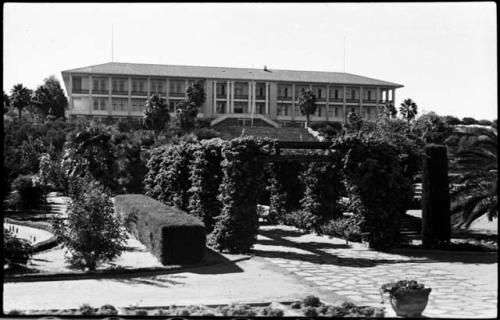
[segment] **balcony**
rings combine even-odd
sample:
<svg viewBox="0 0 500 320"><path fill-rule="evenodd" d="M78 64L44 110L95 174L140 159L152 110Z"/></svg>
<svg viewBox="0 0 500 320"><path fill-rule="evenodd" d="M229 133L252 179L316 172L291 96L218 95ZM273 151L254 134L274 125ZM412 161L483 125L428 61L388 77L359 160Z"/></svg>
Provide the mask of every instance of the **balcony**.
<svg viewBox="0 0 500 320"><path fill-rule="evenodd" d="M169 97L185 97L185 93L183 92L169 92Z"/></svg>
<svg viewBox="0 0 500 320"><path fill-rule="evenodd" d="M128 95L128 91L117 90L113 90L112 93L112 95L126 95L124 96Z"/></svg>
<svg viewBox="0 0 500 320"><path fill-rule="evenodd" d="M248 100L248 94L235 94L234 97L236 99L244 100Z"/></svg>
<svg viewBox="0 0 500 320"><path fill-rule="evenodd" d="M72 91L73 93L82 94L88 94L89 92L89 90L87 89L77 88L73 88Z"/></svg>
<svg viewBox="0 0 500 320"><path fill-rule="evenodd" d="M359 103L360 99L359 101L359 98L354 98L356 99L346 99L346 102L349 103Z"/></svg>
<svg viewBox="0 0 500 320"><path fill-rule="evenodd" d="M341 103L343 102L343 98L336 98L330 97L329 102L334 102Z"/></svg>
<svg viewBox="0 0 500 320"><path fill-rule="evenodd" d="M109 92L109 90L107 89L93 89L92 92L92 94L106 94L106 96Z"/></svg>
<svg viewBox="0 0 500 320"><path fill-rule="evenodd" d="M292 97L290 96L278 96L278 100L284 100L291 101L292 99Z"/></svg>
<svg viewBox="0 0 500 320"><path fill-rule="evenodd" d="M162 97L166 96L166 92L155 91L151 91L150 94L151 95L155 95L162 96Z"/></svg>
<svg viewBox="0 0 500 320"><path fill-rule="evenodd" d="M255 96L256 100L264 100L267 98L264 96L256 96L256 98Z"/></svg>
<svg viewBox="0 0 500 320"><path fill-rule="evenodd" d="M133 91L132 90L131 95L136 96L147 96L147 92L145 91Z"/></svg>
<svg viewBox="0 0 500 320"><path fill-rule="evenodd" d="M366 103L371 104L375 104L377 103L375 99L363 99L363 102Z"/></svg>

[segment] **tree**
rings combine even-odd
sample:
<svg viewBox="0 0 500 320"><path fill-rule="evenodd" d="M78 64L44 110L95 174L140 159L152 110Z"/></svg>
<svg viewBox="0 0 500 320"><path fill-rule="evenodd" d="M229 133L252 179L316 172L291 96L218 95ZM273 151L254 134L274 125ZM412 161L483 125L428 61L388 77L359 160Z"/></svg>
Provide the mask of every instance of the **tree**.
<svg viewBox="0 0 500 320"><path fill-rule="evenodd" d="M157 95L153 95L146 102L143 120L143 125L146 130L160 131L164 129L166 124L170 121L170 116L167 104L165 99Z"/></svg>
<svg viewBox="0 0 500 320"><path fill-rule="evenodd" d="M306 127L310 126L309 125L310 115L314 113L315 112L317 107L316 102L316 97L312 91L310 90L305 90L301 95L298 103L301 113L306 116Z"/></svg>
<svg viewBox="0 0 500 320"><path fill-rule="evenodd" d="M477 124L478 122L475 118L471 117L465 117L462 119L462 123L465 125L470 125Z"/></svg>
<svg viewBox="0 0 500 320"><path fill-rule="evenodd" d="M4 114L8 112L8 108L10 107L10 98L5 92L4 90L3 93L3 100L4 112L3 112Z"/></svg>
<svg viewBox="0 0 500 320"><path fill-rule="evenodd" d="M353 112L350 112L347 116L347 120L345 124L348 132L356 132L360 131L363 125L363 121L361 117L357 113Z"/></svg>
<svg viewBox="0 0 500 320"><path fill-rule="evenodd" d="M384 113L388 116L392 118L396 118L397 114L397 110L392 102L388 102L384 107Z"/></svg>
<svg viewBox="0 0 500 320"><path fill-rule="evenodd" d="M446 140L453 132L453 128L449 126L444 117L439 116L434 112L429 112L419 117L413 124L413 129L415 133L419 135L422 140L426 143L444 144Z"/></svg>
<svg viewBox="0 0 500 320"><path fill-rule="evenodd" d="M33 104L37 107L38 111L44 119L49 115L50 108L52 109L53 115L57 118L65 118L65 110L68 106L68 101L60 84L60 82L53 76L44 79L44 84L40 86L35 90L33 100Z"/></svg>
<svg viewBox="0 0 500 320"><path fill-rule="evenodd" d="M449 125L457 125L462 124L462 121L458 118L454 116L450 115L448 115L444 117L444 121Z"/></svg>
<svg viewBox="0 0 500 320"><path fill-rule="evenodd" d="M55 234L61 239L63 243L69 251L70 256L65 259L74 266L91 271L95 270L100 264L112 260L121 254L127 236L118 219L114 213L113 205L108 195L100 184L95 181L87 182L80 180L80 185L83 185L80 192L74 195L68 208L68 217L66 222L54 222L54 228Z"/></svg>
<svg viewBox="0 0 500 320"><path fill-rule="evenodd" d="M400 107L400 113L403 118L404 119L408 121L408 122L414 119L417 113L418 106L417 105L412 99L409 98L404 100Z"/></svg>
<svg viewBox="0 0 500 320"><path fill-rule="evenodd" d="M25 87L21 84L15 84L11 91L10 101L12 106L18 110L18 115L20 120L21 118L21 114L23 109L29 106L30 106L31 102L32 90L29 89Z"/></svg>
<svg viewBox="0 0 500 320"><path fill-rule="evenodd" d="M179 127L186 131L190 130L194 128L195 123L199 109L202 106L206 99L206 95L202 84L198 80L188 87L186 91L187 99L178 103L176 106L177 120Z"/></svg>
<svg viewBox="0 0 500 320"><path fill-rule="evenodd" d="M497 129L493 128L468 128L461 134L465 136L473 135L476 139L462 139L456 157L456 163L454 169L462 173L458 179L458 183L451 192L452 204L452 221L456 227L463 228L468 228L474 220L484 215L491 219L498 216L497 201L498 180L497 175L497 156L498 146Z"/></svg>

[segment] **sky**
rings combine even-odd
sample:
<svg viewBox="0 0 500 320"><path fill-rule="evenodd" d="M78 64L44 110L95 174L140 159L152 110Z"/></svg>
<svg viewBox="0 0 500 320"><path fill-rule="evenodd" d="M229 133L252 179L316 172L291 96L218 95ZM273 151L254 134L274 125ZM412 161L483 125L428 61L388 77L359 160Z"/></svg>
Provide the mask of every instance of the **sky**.
<svg viewBox="0 0 500 320"><path fill-rule="evenodd" d="M114 34L113 49L113 61L120 62L262 68L265 64L270 69L312 70L346 72L402 84L404 88L396 90L396 106L406 98L414 100L419 107L419 114L433 111L438 114L491 120L497 118L497 32L496 4L492 2L462 2L458 3L253 3L147 3L106 4L52 3L4 3L3 32L3 90L8 93L14 84L21 83L33 89L42 84L44 78L54 74L62 82L61 71L74 68L110 62L112 58L112 29Z"/></svg>

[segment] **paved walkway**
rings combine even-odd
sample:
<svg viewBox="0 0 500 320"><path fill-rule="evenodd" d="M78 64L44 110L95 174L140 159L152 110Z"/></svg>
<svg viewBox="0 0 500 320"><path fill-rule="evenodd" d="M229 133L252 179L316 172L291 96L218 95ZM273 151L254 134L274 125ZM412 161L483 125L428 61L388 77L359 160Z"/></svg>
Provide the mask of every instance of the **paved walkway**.
<svg viewBox="0 0 500 320"><path fill-rule="evenodd" d="M4 223L4 229L11 230L15 236L29 241L32 245L47 240L53 236L53 234L47 231L31 227L14 224L8 223Z"/></svg>
<svg viewBox="0 0 500 320"><path fill-rule="evenodd" d="M303 233L292 227L278 226L261 227L258 243L255 247L257 256L263 257L269 262L323 289L343 296L358 304L378 306L382 306L379 289L382 284L391 280L414 279L432 288L429 304L424 312L425 317L480 318L497 316L497 254L444 252L439 253L391 254L370 250L361 244L353 243L346 244L342 239L323 237ZM384 305L388 316L394 315L388 301Z"/></svg>

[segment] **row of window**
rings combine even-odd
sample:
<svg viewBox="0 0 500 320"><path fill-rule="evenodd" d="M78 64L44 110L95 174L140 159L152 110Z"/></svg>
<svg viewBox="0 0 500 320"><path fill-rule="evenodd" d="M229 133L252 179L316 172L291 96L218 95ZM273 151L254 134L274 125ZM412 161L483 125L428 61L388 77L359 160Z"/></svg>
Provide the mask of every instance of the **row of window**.
<svg viewBox="0 0 500 320"><path fill-rule="evenodd" d="M233 113L238 114L247 113L251 113L251 109L249 108L248 103L240 102L234 102L234 106ZM224 101L220 101L216 103L216 113L219 114L224 114L229 113L229 111L227 107L227 103ZM259 102L255 104L255 113L262 114L266 114L266 112L265 103L259 103Z"/></svg>
<svg viewBox="0 0 500 320"><path fill-rule="evenodd" d="M278 98L292 98L292 86L278 85ZM329 88L330 99L340 100L343 99L343 89L339 88ZM317 99L326 99L326 88L321 88L313 87L313 92L316 96ZM359 99L359 89L349 89L349 87L346 91L346 99ZM375 91L368 89L363 90L363 100L375 100ZM300 98L298 97L310 88L307 86L296 86L295 91L295 98Z"/></svg>
<svg viewBox="0 0 500 320"><path fill-rule="evenodd" d="M109 93L109 78L101 77L93 77L92 82L92 91L96 93ZM88 92L89 88L88 82L88 78L79 76L73 76L73 80L72 85L74 93L84 92L84 91ZM129 82L128 78L112 78L111 83L111 88L113 92L128 92L129 88ZM147 94L147 79L137 78L139 79L131 79L131 92ZM169 91L174 94L184 94L186 89L186 80L169 80ZM151 79L150 84L150 91L153 93L166 93L166 80L159 80ZM192 84L195 80L188 80L188 85Z"/></svg>
<svg viewBox="0 0 500 320"><path fill-rule="evenodd" d="M278 104L277 115L280 116L291 116L292 104ZM342 117L343 107L329 106L328 109L328 117L333 117L337 118ZM325 117L326 106L319 106L313 116L321 117ZM363 108L364 116L367 119L372 119L374 116L373 108ZM303 116L298 106L295 105L294 116ZM346 109L346 112L350 112L359 113L359 108L352 107Z"/></svg>
<svg viewBox="0 0 500 320"><path fill-rule="evenodd" d="M235 82L234 87L234 93L235 97L248 97L249 91L249 86L247 82ZM225 83L217 83L216 88L216 95L219 97L225 97L227 94L227 84ZM256 96L259 97L265 97L265 83L256 83Z"/></svg>
<svg viewBox="0 0 500 320"><path fill-rule="evenodd" d="M127 98L112 98L111 101L111 107L113 112L127 112L129 109L129 103ZM109 98L93 98L93 111L108 111ZM140 99L131 99L131 112L143 112L145 107L146 100Z"/></svg>

